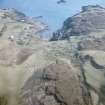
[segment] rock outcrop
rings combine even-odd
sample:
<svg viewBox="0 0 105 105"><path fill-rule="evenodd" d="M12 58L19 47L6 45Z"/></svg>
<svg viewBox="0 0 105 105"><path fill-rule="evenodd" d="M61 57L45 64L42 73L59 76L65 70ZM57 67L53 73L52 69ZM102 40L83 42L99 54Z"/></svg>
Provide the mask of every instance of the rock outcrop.
<svg viewBox="0 0 105 105"><path fill-rule="evenodd" d="M76 76L73 70L71 69L74 69L67 64L59 61L56 61L58 62L52 64L48 66L42 70L39 70L32 75L32 76L27 82L24 86L22 92L22 98L25 104L26 105L30 105L32 102L32 105L86 105L86 103L90 103L89 102L85 102L87 98L87 100L87 101L89 101L87 97L84 97L83 94L85 94L85 90L83 90L83 89L80 82ZM84 98L85 100L83 100ZM38 104L37 103L38 101Z"/></svg>
<svg viewBox="0 0 105 105"><path fill-rule="evenodd" d="M94 38L90 38L86 37L88 38L83 38L83 40L78 43L78 48L76 49L81 50L92 50L90 49L95 50L100 50L98 51L102 50L100 51L105 51L105 45L104 47L105 40L105 36L98 38L92 37Z"/></svg>
<svg viewBox="0 0 105 105"><path fill-rule="evenodd" d="M65 21L64 22L62 28L60 29L56 32L54 32L52 37L51 40L58 40L69 39L70 36L77 36L84 35L88 35L93 32L105 31L105 8L102 7L98 5L91 5L87 6L83 6L82 8L82 11L79 13L71 17L70 17Z"/></svg>
<svg viewBox="0 0 105 105"><path fill-rule="evenodd" d="M11 41L13 41L18 44L23 45L31 45L35 43L41 42L41 40L39 36L37 34L41 32L42 31L46 30L47 26L39 21L37 19L36 21L31 18L30 18L26 16L22 13L17 11L18 10L12 9L4 9L2 10L1 8L0 13L0 37L1 37L0 39L2 40L4 39L2 38L7 39Z"/></svg>

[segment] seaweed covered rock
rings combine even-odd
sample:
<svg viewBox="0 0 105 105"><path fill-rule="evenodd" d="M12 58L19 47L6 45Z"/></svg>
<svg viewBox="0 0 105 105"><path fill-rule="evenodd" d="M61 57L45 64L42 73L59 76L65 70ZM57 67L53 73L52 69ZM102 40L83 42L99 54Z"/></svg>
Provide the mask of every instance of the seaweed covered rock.
<svg viewBox="0 0 105 105"><path fill-rule="evenodd" d="M48 65L46 68L42 69L44 70L39 70L32 75L26 83L22 89L21 95L24 103L26 104L24 105L30 105L31 102L32 104L33 105L37 105L37 101L39 101L38 105L85 105L85 104L90 102L87 97L84 97L83 94L85 94L85 90L81 87L81 84L71 67L67 64L62 62L57 63L59 62ZM37 99L35 104L35 101L34 103L33 97L37 97L35 99ZM86 98L88 102L86 102L86 99L85 100L83 99Z"/></svg>

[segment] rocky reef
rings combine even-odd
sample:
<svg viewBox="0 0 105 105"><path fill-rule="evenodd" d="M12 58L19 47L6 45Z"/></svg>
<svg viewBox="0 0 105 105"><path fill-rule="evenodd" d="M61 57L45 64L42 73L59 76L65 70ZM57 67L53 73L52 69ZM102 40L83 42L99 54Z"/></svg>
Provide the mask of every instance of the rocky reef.
<svg viewBox="0 0 105 105"><path fill-rule="evenodd" d="M36 19L36 21L13 9L6 9L0 10L0 105L105 105L105 44L104 46L105 38L105 27L104 25L105 9L97 5L93 6L84 6L81 12L72 17L68 18L64 23L63 29L58 30L56 36L51 37L53 41L45 41L39 37L40 33L48 27ZM60 39L69 39L70 40L57 40Z"/></svg>

